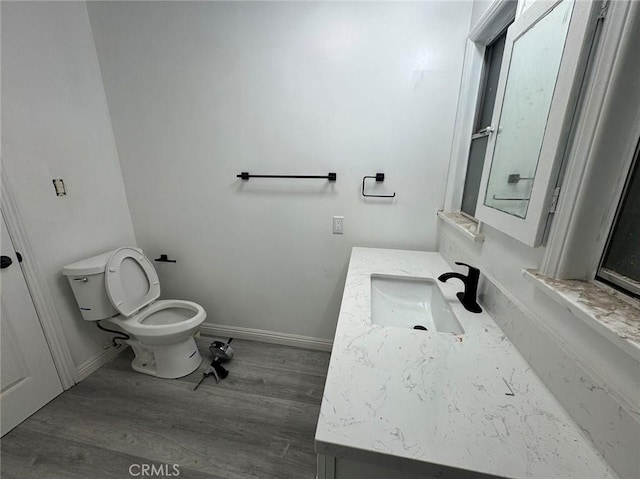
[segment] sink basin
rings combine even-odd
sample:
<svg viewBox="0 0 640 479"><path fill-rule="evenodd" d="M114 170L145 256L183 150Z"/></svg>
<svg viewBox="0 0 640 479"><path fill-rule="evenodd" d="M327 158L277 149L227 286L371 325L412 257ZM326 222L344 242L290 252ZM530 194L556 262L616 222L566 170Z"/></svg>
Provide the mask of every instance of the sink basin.
<svg viewBox="0 0 640 479"><path fill-rule="evenodd" d="M374 324L404 328L424 329L444 333L464 334L464 330L454 315L436 283L433 279L371 274L371 317Z"/></svg>

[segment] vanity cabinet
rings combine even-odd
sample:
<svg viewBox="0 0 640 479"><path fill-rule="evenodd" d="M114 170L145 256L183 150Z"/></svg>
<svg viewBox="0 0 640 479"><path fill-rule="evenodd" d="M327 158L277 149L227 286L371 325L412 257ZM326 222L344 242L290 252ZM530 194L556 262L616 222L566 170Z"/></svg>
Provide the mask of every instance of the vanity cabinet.
<svg viewBox="0 0 640 479"><path fill-rule="evenodd" d="M318 468L317 479L375 479L379 478L402 479L441 479L453 476L441 475L426 475L422 473L403 471L397 468L359 461L347 458L337 458L333 456L325 456L319 453L318 458ZM472 477L468 475L464 477Z"/></svg>
<svg viewBox="0 0 640 479"><path fill-rule="evenodd" d="M351 255L315 437L318 479L374 479L388 477L392 479L521 477L615 479L615 474L487 312L473 313L466 310L456 295L461 289L460 284L438 282L437 278L452 269L439 253L354 247ZM406 323L383 324L375 318L376 305L374 289L380 287L379 278L391 281L397 287L407 286L406 299L427 288L411 288L417 284L436 287L444 305L460 324L452 330L449 323L427 324L426 330L416 330ZM434 305L433 294L424 304Z"/></svg>

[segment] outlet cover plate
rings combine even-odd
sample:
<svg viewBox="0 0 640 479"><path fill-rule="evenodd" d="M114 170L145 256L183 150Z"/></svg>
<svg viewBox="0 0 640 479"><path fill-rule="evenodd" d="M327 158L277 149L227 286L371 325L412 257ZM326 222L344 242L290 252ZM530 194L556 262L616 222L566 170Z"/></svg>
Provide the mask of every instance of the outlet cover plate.
<svg viewBox="0 0 640 479"><path fill-rule="evenodd" d="M333 234L343 234L344 226L344 216L333 216Z"/></svg>

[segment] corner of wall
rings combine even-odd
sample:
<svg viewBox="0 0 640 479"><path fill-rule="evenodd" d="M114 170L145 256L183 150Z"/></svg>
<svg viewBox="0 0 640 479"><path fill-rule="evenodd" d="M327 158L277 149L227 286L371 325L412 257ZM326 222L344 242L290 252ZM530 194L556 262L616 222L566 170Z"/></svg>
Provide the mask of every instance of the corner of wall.
<svg viewBox="0 0 640 479"><path fill-rule="evenodd" d="M3 172L8 175L25 233L32 247L32 260L39 268L44 289L49 291L63 337L70 351L73 369L102 354L105 335L83 323L69 286L61 273L63 265L119 246L136 242L115 146L86 6L79 2L5 2L2 6L2 86ZM51 178L64 178L68 196L57 197L52 189Z"/></svg>

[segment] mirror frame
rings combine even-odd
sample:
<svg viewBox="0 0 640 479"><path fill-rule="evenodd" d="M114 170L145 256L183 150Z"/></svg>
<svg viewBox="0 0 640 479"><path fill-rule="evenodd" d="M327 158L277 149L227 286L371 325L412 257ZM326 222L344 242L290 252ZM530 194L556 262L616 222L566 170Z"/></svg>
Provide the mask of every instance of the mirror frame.
<svg viewBox="0 0 640 479"><path fill-rule="evenodd" d="M476 212L477 219L532 247L536 247L542 244L547 218L550 212L562 159L564 155L579 93L584 77L586 66L602 5L601 2L587 2L575 0L549 112L526 217L520 218L484 204L497 138L496 130L501 116L514 43L563 0L547 1L539 0L534 3L517 18L509 28L505 50L497 92L492 124L494 131L490 136L485 159Z"/></svg>

